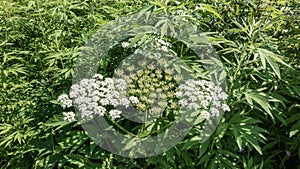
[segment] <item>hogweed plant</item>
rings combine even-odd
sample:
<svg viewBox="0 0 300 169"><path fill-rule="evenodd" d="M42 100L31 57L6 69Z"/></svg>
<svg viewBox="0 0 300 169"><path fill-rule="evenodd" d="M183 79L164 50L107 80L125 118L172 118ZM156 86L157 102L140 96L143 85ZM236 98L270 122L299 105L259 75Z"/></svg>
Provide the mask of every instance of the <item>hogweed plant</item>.
<svg viewBox="0 0 300 169"><path fill-rule="evenodd" d="M132 37L127 41L120 43L125 55L129 51L134 54L133 60L122 63L114 72L114 77L104 77L104 75L98 73L94 75L89 79L83 79L72 85L68 94L63 94L57 98L63 109L68 111L63 112L64 120L71 122L76 120L74 112L70 110L72 105L76 107L77 113L77 118L82 123L88 123L96 118L103 117L119 130L132 136L142 138L160 133L162 129L167 130L181 114L185 110L191 113L198 112L198 114L195 118L201 121L208 121L219 117L224 111L230 111L229 107L226 103L227 95L220 86L211 81L204 79L191 78L186 78L175 72L178 71L170 66L170 62L174 62L174 56L176 53L172 48L172 43L153 35L149 35L146 40L132 44ZM126 118L131 120L131 122L126 122ZM203 136L203 132L198 134ZM130 64L134 62L138 62L135 64Z"/></svg>
<svg viewBox="0 0 300 169"><path fill-rule="evenodd" d="M198 1L141 0L125 1L121 0L81 1L38 1L26 0L18 1L1 1L0 48L0 91L0 168L103 168L240 168L250 169L267 168L299 168L300 141L300 96L299 61L300 42L299 38L300 2L295 0L271 1L245 1L241 0L231 1L220 0ZM134 19L142 18L155 11L171 14L178 18L182 17L195 28L208 35L221 60L226 76L228 98L227 102L231 110L225 113L213 134L206 142L199 144L204 123L214 119L212 111L200 106L207 105L201 98L195 101L200 108L196 112L193 108L195 104L190 105L191 113L197 112L194 126L181 142L177 142L176 146L156 156L143 159L123 158L107 151L88 136L78 124L88 127L108 121L103 131L96 133L106 138L110 128L118 128L121 133L133 138L148 137L152 135L158 135L160 130L168 132L170 127L184 113L182 104L188 109L191 102L182 87L189 81L212 81L203 76L201 63L187 51L194 43L183 41L186 45L182 45L177 40L171 40L165 36L170 32L183 29L172 29L181 23L176 19L159 17L157 24L150 27L141 27L142 30L157 30L159 35L150 37L141 35L139 41L135 36L136 25L125 19L122 24L129 29L127 33L118 33L119 25L103 31L104 35L109 34L109 38L129 36L118 41L113 48L109 49L106 40L99 40L103 44L97 46L103 51L104 45L110 52L101 64L97 72L81 71L84 77L73 80L75 86L86 78L83 90L87 90L85 83L95 81L104 81L108 78L125 80L127 85L125 97L129 102L128 109L123 105L114 106L102 96L96 101L83 102L94 97L78 95L84 100L76 100L85 105L80 107L75 102L76 97L70 91L72 80L77 74L74 65L80 58L82 47L93 34L115 20L130 13L138 13ZM184 78L179 71L186 68L180 62L173 65L178 67L162 67L173 61L165 56L171 53L175 54L195 73L195 77ZM130 55L146 55L153 60L134 59L122 68L118 67L119 63ZM189 90L206 93L207 86L196 85L198 90ZM142 45L146 40L155 42L156 50L152 44ZM123 142L113 142L113 148L117 149ZM92 77L98 73L104 75L102 80ZM208 41L198 36L192 36L193 40ZM223 104L210 102L210 108ZM56 105L56 98L62 103L62 108ZM94 127L88 132L92 134L99 129ZM190 36L189 32L181 32L177 34ZM152 86L154 81L165 83ZM210 119L205 119L206 110L209 114ZM57 93L66 92L58 99ZM166 86L170 87L167 92L162 91ZM157 77L155 70L162 74ZM127 149L134 144L128 144ZM190 99L195 99L192 94ZM221 114L222 108L218 109Z"/></svg>

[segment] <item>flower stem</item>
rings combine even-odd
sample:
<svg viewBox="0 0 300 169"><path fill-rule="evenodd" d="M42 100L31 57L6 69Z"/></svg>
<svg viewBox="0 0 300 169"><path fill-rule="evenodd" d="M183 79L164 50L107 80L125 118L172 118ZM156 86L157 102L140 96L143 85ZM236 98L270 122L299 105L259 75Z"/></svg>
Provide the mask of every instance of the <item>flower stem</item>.
<svg viewBox="0 0 300 169"><path fill-rule="evenodd" d="M142 133L145 129L145 125L147 120L148 112L149 110L147 108L144 118L144 124L143 122L141 131Z"/></svg>
<svg viewBox="0 0 300 169"><path fill-rule="evenodd" d="M130 132L124 128L116 122L112 120L111 119L106 113L105 116L111 123L114 123L112 124L121 130L121 131L125 132L125 133L130 135L131 136L136 137L136 135Z"/></svg>

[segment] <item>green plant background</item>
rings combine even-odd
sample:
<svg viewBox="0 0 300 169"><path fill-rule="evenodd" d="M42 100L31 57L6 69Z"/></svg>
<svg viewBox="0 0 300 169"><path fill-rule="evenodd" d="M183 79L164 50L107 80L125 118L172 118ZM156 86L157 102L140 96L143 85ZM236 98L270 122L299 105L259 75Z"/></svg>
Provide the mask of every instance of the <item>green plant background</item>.
<svg viewBox="0 0 300 169"><path fill-rule="evenodd" d="M151 1L141 0L126 1L118 0L98 0L85 1L53 0L35 1L23 0L15 1L0 1L0 130L0 168L133 168L295 168L300 166L300 98L300 23L300 4L298 0L265 1L221 0L187 0L179 1L157 0ZM210 139L199 145L196 126L180 144L161 155L143 159L134 159L119 157L103 150L89 139L78 122L70 123L63 121L60 107L55 101L60 94L67 92L72 83L73 69L81 48L90 36L110 21L128 14L137 12L142 9L162 11L174 15L185 14L203 32L207 32L222 61L227 74L228 100L231 110L223 118L217 129ZM191 62L191 69L197 73L199 66L187 57L183 59Z"/></svg>

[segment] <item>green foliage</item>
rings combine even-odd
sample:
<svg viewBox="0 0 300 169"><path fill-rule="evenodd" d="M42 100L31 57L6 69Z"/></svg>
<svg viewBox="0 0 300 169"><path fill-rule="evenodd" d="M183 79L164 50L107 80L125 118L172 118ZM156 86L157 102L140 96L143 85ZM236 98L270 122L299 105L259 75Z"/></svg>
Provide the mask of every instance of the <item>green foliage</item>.
<svg viewBox="0 0 300 169"><path fill-rule="evenodd" d="M0 168L191 168L295 168L300 165L300 114L300 64L300 30L299 26L300 14L300 3L295 0L269 1L258 1L192 0L178 1L160 0L143 1L139 0L127 1L116 0L72 1L65 0L47 1L0 1ZM188 20L205 34L209 35L207 41L213 44L221 59L227 75L227 90L231 111L226 113L214 134L205 143L199 144L199 129L196 124L182 142L164 154L144 159L130 159L117 156L103 150L88 137L77 122L64 122L61 114L61 110L55 101L60 94L69 90L76 60L81 48L89 37L99 28L110 21L130 13L135 13L139 11L159 11L176 15L185 15ZM173 51L187 50L180 56L187 64L192 71L202 78L202 66L192 58L186 46L176 41L178 48ZM165 35L167 30L172 30L172 23L162 19L161 37ZM119 54L118 48L111 50L111 55ZM112 67L108 63L104 63L104 69ZM118 63L120 58L115 58L112 62Z"/></svg>

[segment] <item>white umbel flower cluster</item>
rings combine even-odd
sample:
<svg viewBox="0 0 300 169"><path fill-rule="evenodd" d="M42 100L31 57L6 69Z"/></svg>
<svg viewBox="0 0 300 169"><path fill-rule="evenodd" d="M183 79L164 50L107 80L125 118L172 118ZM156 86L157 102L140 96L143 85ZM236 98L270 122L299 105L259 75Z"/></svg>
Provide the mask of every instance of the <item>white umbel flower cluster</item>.
<svg viewBox="0 0 300 169"><path fill-rule="evenodd" d="M109 114L112 119L113 120L114 120L121 117L120 114L121 116L122 112L118 110L112 109L114 110L110 110L109 113Z"/></svg>
<svg viewBox="0 0 300 169"><path fill-rule="evenodd" d="M212 117L219 116L220 110L226 111L230 111L230 110L229 106L224 102L227 98L227 93L223 92L221 87L214 85L214 83L209 81L203 80L199 80L189 79L184 83L179 86L179 90L175 93L175 96L180 99L179 101L179 105L189 110L195 110L193 111L201 110L201 114L204 118L208 119Z"/></svg>
<svg viewBox="0 0 300 169"><path fill-rule="evenodd" d="M127 84L125 80L121 79L105 78L100 74L96 74L90 79L83 79L78 83L72 85L69 94L70 95L64 94L58 97L58 101L62 104L63 108L70 107L72 106L72 100L73 98L73 103L77 106L80 113L80 118L84 120L88 120L92 119L96 116L104 116L105 112L107 112L106 107L110 105L114 106L114 107L118 106L122 106L127 107L130 105L130 101L126 97ZM122 112L113 109L109 113L110 117L114 120L121 117ZM72 119L69 114L64 114L66 118L65 119L69 121L74 118L72 115Z"/></svg>
<svg viewBox="0 0 300 169"><path fill-rule="evenodd" d="M71 111L69 112L63 112L64 118L62 118L66 121L67 121L71 122L75 120L75 113Z"/></svg>
<svg viewBox="0 0 300 169"><path fill-rule="evenodd" d="M59 96L57 100L60 102L63 109L68 108L72 106L72 101L67 94L63 94Z"/></svg>

